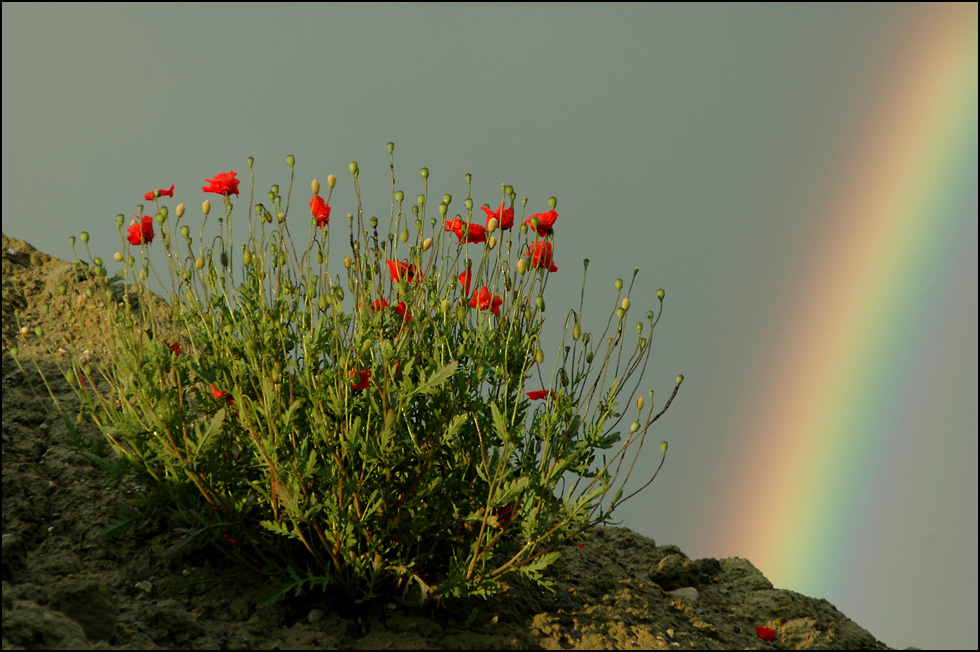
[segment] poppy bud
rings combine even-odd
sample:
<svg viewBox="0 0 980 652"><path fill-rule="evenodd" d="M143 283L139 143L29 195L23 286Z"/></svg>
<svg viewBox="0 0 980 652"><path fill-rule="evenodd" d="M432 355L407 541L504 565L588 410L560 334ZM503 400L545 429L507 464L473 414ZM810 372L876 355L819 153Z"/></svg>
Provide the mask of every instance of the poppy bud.
<svg viewBox="0 0 980 652"><path fill-rule="evenodd" d="M123 224L125 220L125 218L123 214L117 214L116 219L116 221L117 227L121 227Z"/></svg>
<svg viewBox="0 0 980 652"><path fill-rule="evenodd" d="M202 204L202 210L205 216L209 214L211 207L210 201L209 200L205 200Z"/></svg>
<svg viewBox="0 0 980 652"><path fill-rule="evenodd" d="M252 260L252 256L251 252L247 250L243 252L243 262L246 266L250 264Z"/></svg>
<svg viewBox="0 0 980 652"><path fill-rule="evenodd" d="M292 155L288 155L286 158L287 165L292 168L295 164L295 157ZM251 160L251 156L250 159Z"/></svg>
<svg viewBox="0 0 980 652"><path fill-rule="evenodd" d="M639 422L634 421L631 425L630 428L630 432L635 432L640 429L639 428L640 426Z"/></svg>
<svg viewBox="0 0 980 652"><path fill-rule="evenodd" d="M422 247L423 251L427 251L431 246L433 241L431 237L430 238L426 238L423 242Z"/></svg>
<svg viewBox="0 0 980 652"><path fill-rule="evenodd" d="M594 354L591 352L586 355L586 360L587 364L591 364L593 362L594 358Z"/></svg>
<svg viewBox="0 0 980 652"><path fill-rule="evenodd" d="M638 410L642 410L644 406L644 399L642 396L638 396L636 402L637 408Z"/></svg>
<svg viewBox="0 0 980 652"><path fill-rule="evenodd" d="M662 441L661 444L661 449L664 454L666 453L668 448L668 444L667 441Z"/></svg>
<svg viewBox="0 0 980 652"><path fill-rule="evenodd" d="M472 210L473 207L473 203L472 198L468 197L464 200L464 204L468 210Z"/></svg>
<svg viewBox="0 0 980 652"><path fill-rule="evenodd" d="M624 311L628 310L631 304L629 299L628 297L623 299L621 306Z"/></svg>
<svg viewBox="0 0 980 652"><path fill-rule="evenodd" d="M103 260L99 257L95 257L93 260L94 265L97 267L101 267L103 263Z"/></svg>
<svg viewBox="0 0 980 652"><path fill-rule="evenodd" d="M318 299L318 305L320 310L324 311L327 309L328 305L327 299L325 295L321 295Z"/></svg>
<svg viewBox="0 0 980 652"><path fill-rule="evenodd" d="M679 385L683 382L684 378L684 376L682 375L678 375L676 379L676 384Z"/></svg>
<svg viewBox="0 0 980 652"><path fill-rule="evenodd" d="M317 260L318 264L323 264L324 260L324 257L322 251L318 251L317 254Z"/></svg>
<svg viewBox="0 0 980 652"><path fill-rule="evenodd" d="M665 291L662 289L658 289L656 295L659 301L663 302L665 295Z"/></svg>
<svg viewBox="0 0 980 652"><path fill-rule="evenodd" d="M544 353L541 349L538 349L535 354L535 359L538 364L543 364L545 358Z"/></svg>
<svg viewBox="0 0 980 652"><path fill-rule="evenodd" d="M420 169L420 174L422 179L427 179L429 175L429 171L427 167L424 167Z"/></svg>
<svg viewBox="0 0 980 652"><path fill-rule="evenodd" d="M390 154L393 153L394 147L394 143L390 141L387 144L387 148Z"/></svg>
<svg viewBox="0 0 980 652"><path fill-rule="evenodd" d="M278 213L277 214L277 220L280 224L284 222L286 216L284 212L280 212Z"/></svg>
<svg viewBox="0 0 980 652"><path fill-rule="evenodd" d="M408 241L409 237L409 231L406 229L402 230L402 231L400 235L400 240L402 243L406 243Z"/></svg>
<svg viewBox="0 0 980 652"><path fill-rule="evenodd" d="M654 316L654 315L653 311L648 311L646 314L648 320L651 321L653 320Z"/></svg>
<svg viewBox="0 0 980 652"><path fill-rule="evenodd" d="M317 179L313 179L311 183L311 188L314 195L318 195L318 194L320 190L320 184L318 180Z"/></svg>
<svg viewBox="0 0 980 652"><path fill-rule="evenodd" d="M80 235L80 238L83 243L88 243L89 241L89 236L88 232L83 231Z"/></svg>
<svg viewBox="0 0 980 652"><path fill-rule="evenodd" d="M396 191L395 196L396 201L400 203L404 202L404 192L399 190L400 191Z"/></svg>
<svg viewBox="0 0 980 652"><path fill-rule="evenodd" d="M644 350L646 348L647 342L646 338L645 338L640 337L638 343L638 347L639 345L640 350Z"/></svg>
<svg viewBox="0 0 980 652"><path fill-rule="evenodd" d="M556 209L557 201L556 197L550 197L548 201L551 210L555 210Z"/></svg>
<svg viewBox="0 0 980 652"><path fill-rule="evenodd" d="M167 207L163 205L160 209L159 214L163 216L164 219L168 217L169 215L169 211Z"/></svg>
<svg viewBox="0 0 980 652"><path fill-rule="evenodd" d="M616 279L614 283L614 286L617 291L621 290L623 286L623 283L622 279Z"/></svg>
<svg viewBox="0 0 980 652"><path fill-rule="evenodd" d="M572 331L573 339L577 341L580 338L581 334L581 329L579 325L580 324L575 324Z"/></svg>
<svg viewBox="0 0 980 652"><path fill-rule="evenodd" d="M637 330L638 334L642 334L643 329L643 325L642 322L637 322L636 325Z"/></svg>
<svg viewBox="0 0 980 652"><path fill-rule="evenodd" d="M518 260L516 267L518 272L522 274L525 273L527 267L525 261L525 259L521 258L523 259Z"/></svg>
<svg viewBox="0 0 980 652"><path fill-rule="evenodd" d="M123 260L123 255L119 252L115 252L117 253L113 254L113 259L117 262L122 262Z"/></svg>
<svg viewBox="0 0 980 652"><path fill-rule="evenodd" d="M621 320L625 315L625 310L621 307L616 309L616 314L617 318Z"/></svg>
<svg viewBox="0 0 980 652"><path fill-rule="evenodd" d="M336 181L336 176L332 174L327 176L327 183L329 188L332 189L335 187Z"/></svg>
<svg viewBox="0 0 980 652"><path fill-rule="evenodd" d="M491 250L492 249L496 246L497 242L497 240L496 236L491 236L488 240L488 246Z"/></svg>
<svg viewBox="0 0 980 652"><path fill-rule="evenodd" d="M378 221L377 217L374 217L370 218L370 224L373 229L376 229L378 225Z"/></svg>
<svg viewBox="0 0 980 652"><path fill-rule="evenodd" d="M349 169L352 174L356 177L358 176L359 170L358 165L356 161L352 161L349 165Z"/></svg>
<svg viewBox="0 0 980 652"><path fill-rule="evenodd" d="M185 207L183 203L180 203L176 208L176 214L178 218L182 217L185 211Z"/></svg>
<svg viewBox="0 0 980 652"><path fill-rule="evenodd" d="M189 227L186 225L182 225L180 231L181 234L186 240L189 236Z"/></svg>
<svg viewBox="0 0 980 652"><path fill-rule="evenodd" d="M486 231L492 233L498 228L499 224L497 218L491 218L487 223Z"/></svg>
<svg viewBox="0 0 980 652"><path fill-rule="evenodd" d="M205 263L204 256L200 256L196 259L195 264L195 268L198 270L202 270L204 267Z"/></svg>
<svg viewBox="0 0 980 652"><path fill-rule="evenodd" d="M545 312L545 302L543 298L544 297L538 296L536 299L536 304L539 310L543 312L544 310Z"/></svg>

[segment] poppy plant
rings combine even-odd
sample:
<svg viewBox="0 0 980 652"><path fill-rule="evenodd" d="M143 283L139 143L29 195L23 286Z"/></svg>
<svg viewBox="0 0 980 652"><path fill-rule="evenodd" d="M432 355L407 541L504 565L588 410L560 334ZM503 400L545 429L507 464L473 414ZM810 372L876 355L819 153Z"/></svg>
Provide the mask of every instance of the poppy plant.
<svg viewBox="0 0 980 652"><path fill-rule="evenodd" d="M414 266L407 263L390 260L386 260L392 277L395 281L400 281L404 275L406 281L411 281L422 277L418 276Z"/></svg>
<svg viewBox="0 0 980 652"><path fill-rule="evenodd" d="M236 176L236 172L230 171L231 172L217 174L214 178L205 180L211 185L202 187L202 191L220 194L227 196L231 194L238 196L240 195L238 188L240 181Z"/></svg>
<svg viewBox="0 0 980 652"><path fill-rule="evenodd" d="M139 220L133 220L127 228L127 239L132 245L137 246L145 243L147 244L152 243L155 233L153 227L153 218L148 215L136 215Z"/></svg>
<svg viewBox="0 0 980 652"><path fill-rule="evenodd" d="M318 227L323 227L327 225L330 216L331 208L323 198L316 194L310 201L310 208L313 216L316 220Z"/></svg>
<svg viewBox="0 0 980 652"><path fill-rule="evenodd" d="M145 201L154 201L156 198L166 196L173 198L174 194L174 190L175 186L172 184L169 189L160 189L153 191L147 192L144 196Z"/></svg>
<svg viewBox="0 0 980 652"><path fill-rule="evenodd" d="M457 236L460 244L464 242L471 243L482 243L486 242L486 228L477 224L469 224L465 236L463 231L465 224L461 218L457 216L452 220L446 220L446 225L445 230L454 232Z"/></svg>
<svg viewBox="0 0 980 652"><path fill-rule="evenodd" d="M514 222L514 212L513 208L505 208L505 204L502 202L496 211L491 210L488 205L483 205L482 210L487 214L487 223L491 219L497 219L499 228L503 230L511 229Z"/></svg>
<svg viewBox="0 0 980 652"><path fill-rule="evenodd" d="M756 628L757 635L763 640L767 642L772 641L775 635L775 632L772 628L760 626Z"/></svg>
<svg viewBox="0 0 980 652"><path fill-rule="evenodd" d="M530 249L529 253L531 261L532 268L544 268L551 272L557 272L558 268L553 261L553 247L551 243L544 241L536 241Z"/></svg>
<svg viewBox="0 0 980 652"><path fill-rule="evenodd" d="M503 300L500 296L492 294L485 285L479 291L475 292L470 302L471 306L480 310L485 310L489 309L495 316L499 317L499 309L503 302Z"/></svg>
<svg viewBox="0 0 980 652"><path fill-rule="evenodd" d="M359 390L368 388L370 378L372 374L371 370L363 370L359 371L350 371L349 373L352 378L357 381L351 384L351 390Z"/></svg>
<svg viewBox="0 0 980 652"><path fill-rule="evenodd" d="M543 236L552 232L554 224L558 217L558 213L552 209L544 213L532 214L525 222L529 227L534 228L532 221L536 219L537 225L536 230L539 235Z"/></svg>

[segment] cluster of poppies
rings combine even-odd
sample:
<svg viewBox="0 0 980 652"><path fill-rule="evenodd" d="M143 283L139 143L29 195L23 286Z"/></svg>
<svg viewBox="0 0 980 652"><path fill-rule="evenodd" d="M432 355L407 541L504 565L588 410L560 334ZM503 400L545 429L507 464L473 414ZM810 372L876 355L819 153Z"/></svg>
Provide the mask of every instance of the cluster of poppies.
<svg viewBox="0 0 980 652"><path fill-rule="evenodd" d="M127 229L127 239L131 245L136 246L152 243L155 236L152 216L136 214L136 219L131 222ZM239 196L239 180L233 170L226 173L221 173L210 179L205 179L209 186L202 186L202 191L228 196L232 194ZM144 196L144 201L153 201L164 196L173 198L175 186L172 184L169 189L158 189L146 192ZM329 216L329 207L326 212Z"/></svg>

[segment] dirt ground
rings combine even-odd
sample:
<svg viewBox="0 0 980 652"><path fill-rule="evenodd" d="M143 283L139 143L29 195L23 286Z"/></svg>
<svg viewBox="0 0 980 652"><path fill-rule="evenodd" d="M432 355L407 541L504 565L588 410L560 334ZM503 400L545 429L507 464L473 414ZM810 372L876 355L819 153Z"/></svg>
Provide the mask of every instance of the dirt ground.
<svg viewBox="0 0 980 652"><path fill-rule="evenodd" d="M775 588L747 559L690 559L675 546L662 545L622 528L598 528L584 547L569 546L550 571L556 592L516 584L499 598L420 606L395 599L353 608L330 595L309 594L261 607L263 579L223 565L219 555L173 558L164 554L179 535L160 523L142 523L113 538L99 537L126 493L140 490L134 484L107 485L104 471L79 447L69 446L65 425L33 364L41 366L62 406L70 411L78 405L53 362L56 356L33 331L40 324L46 333L64 332L82 351L94 335L68 316L67 302L84 307L85 276L66 263L4 234L2 264L2 472L3 476L2 619L3 649L309 649L316 648L375 649L889 649L826 601ZM776 632L771 643L761 640L756 627L768 627ZM9 354L12 345L19 347L23 373Z"/></svg>

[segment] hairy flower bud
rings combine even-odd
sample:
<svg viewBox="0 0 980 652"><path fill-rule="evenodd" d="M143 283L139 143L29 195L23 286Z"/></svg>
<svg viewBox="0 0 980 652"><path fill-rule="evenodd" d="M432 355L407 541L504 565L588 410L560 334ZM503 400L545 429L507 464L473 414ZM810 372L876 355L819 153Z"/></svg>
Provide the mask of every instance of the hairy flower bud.
<svg viewBox="0 0 980 652"><path fill-rule="evenodd" d="M84 231L80 233L80 240L84 243L88 243L89 241L89 233L85 231Z"/></svg>
<svg viewBox="0 0 980 652"><path fill-rule="evenodd" d="M638 410L642 410L644 406L644 399L642 396L638 396L636 401L636 405Z"/></svg>
<svg viewBox="0 0 980 652"><path fill-rule="evenodd" d="M179 203L181 204L178 204L175 210L176 214L178 218L182 217L185 211L185 206L183 203Z"/></svg>
<svg viewBox="0 0 980 652"><path fill-rule="evenodd" d="M432 245L433 241L431 237L427 238L423 241L422 246L423 251L427 251Z"/></svg>
<svg viewBox="0 0 980 652"><path fill-rule="evenodd" d="M318 180L317 179L313 179L311 183L311 188L314 195L318 195L320 190L320 184Z"/></svg>
<svg viewBox="0 0 980 652"><path fill-rule="evenodd" d="M329 188L332 189L335 187L336 183L336 176L332 174L327 176L327 183Z"/></svg>
<svg viewBox="0 0 980 652"><path fill-rule="evenodd" d="M572 331L573 339L573 340L577 341L580 338L581 334L581 330L580 326L577 322L573 327Z"/></svg>
<svg viewBox="0 0 980 652"><path fill-rule="evenodd" d="M398 203L402 203L404 200L404 192L400 190L395 192L395 198Z"/></svg>
<svg viewBox="0 0 980 652"><path fill-rule="evenodd" d="M614 283L614 286L617 291L621 290L623 286L623 283L622 279L616 279Z"/></svg>
<svg viewBox="0 0 980 652"><path fill-rule="evenodd" d="M203 256L199 256L196 260L195 263L195 267L198 271L203 269L205 264L205 260Z"/></svg>
<svg viewBox="0 0 980 652"><path fill-rule="evenodd" d="M624 311L628 310L631 304L629 299L628 297L623 299L621 306Z"/></svg>
<svg viewBox="0 0 980 652"><path fill-rule="evenodd" d="M678 375L676 379L676 384L679 385L683 382L684 378L684 376L682 375Z"/></svg>
<svg viewBox="0 0 980 652"><path fill-rule="evenodd" d="M295 164L295 157L292 155L288 155L286 158L287 165L292 168Z"/></svg>
<svg viewBox="0 0 980 652"><path fill-rule="evenodd" d="M117 252L113 254L113 259L117 262L122 262L124 258L121 252Z"/></svg>
<svg viewBox="0 0 980 652"><path fill-rule="evenodd" d="M202 211L206 217L209 213L211 209L211 205L209 200L205 200L202 204Z"/></svg>
<svg viewBox="0 0 980 652"><path fill-rule="evenodd" d="M424 167L420 169L420 174L422 179L428 179L429 173L428 167Z"/></svg>
<svg viewBox="0 0 980 652"><path fill-rule="evenodd" d="M658 289L658 290L656 294L658 300L663 301L665 296L665 291L662 289Z"/></svg>

